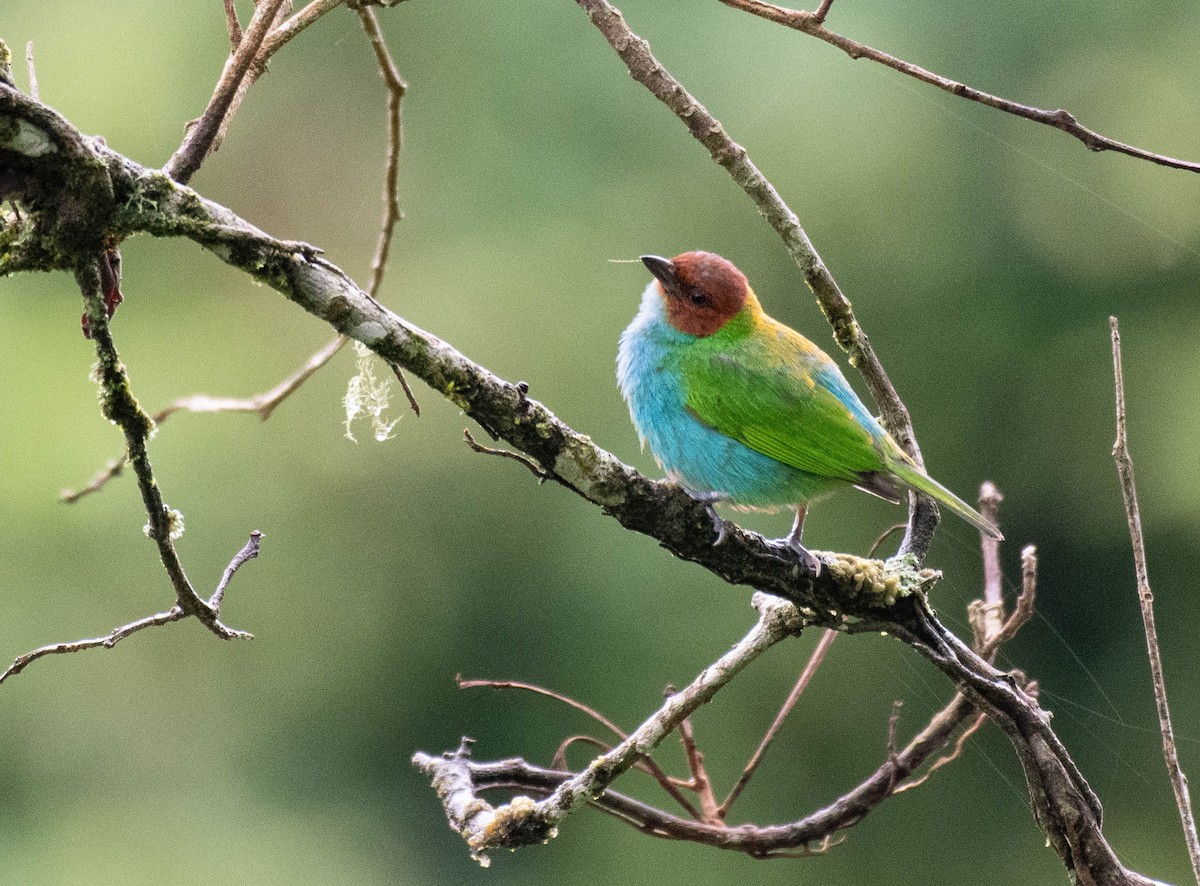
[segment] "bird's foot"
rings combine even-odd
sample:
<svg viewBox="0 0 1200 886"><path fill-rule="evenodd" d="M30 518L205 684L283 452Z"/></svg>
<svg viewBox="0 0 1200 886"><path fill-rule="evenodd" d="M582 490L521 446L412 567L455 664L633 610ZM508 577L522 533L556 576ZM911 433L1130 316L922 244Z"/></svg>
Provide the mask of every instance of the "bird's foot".
<svg viewBox="0 0 1200 886"><path fill-rule="evenodd" d="M697 492L684 488L688 495L698 502L704 505L706 513L710 519L717 537L712 546L717 547L723 545L728 537L727 527L728 523L720 517L715 508L717 502L723 500L724 496L719 493L707 492Z"/></svg>
<svg viewBox="0 0 1200 886"><path fill-rule="evenodd" d="M783 540L787 547L796 553L809 571L814 577L820 574L821 568L821 561L803 546L801 542L805 518L807 511L807 505L799 505L796 510L795 518L792 528L787 537Z"/></svg>
<svg viewBox="0 0 1200 886"><path fill-rule="evenodd" d="M820 574L822 568L822 564L819 558L801 544L799 539L789 535L788 537L783 540L786 546L798 555L805 567L814 577Z"/></svg>

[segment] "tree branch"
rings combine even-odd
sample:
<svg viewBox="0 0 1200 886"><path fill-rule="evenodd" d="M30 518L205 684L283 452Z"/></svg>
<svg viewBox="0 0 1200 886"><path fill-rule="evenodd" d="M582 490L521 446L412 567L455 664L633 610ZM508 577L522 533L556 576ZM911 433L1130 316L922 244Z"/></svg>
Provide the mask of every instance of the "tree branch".
<svg viewBox="0 0 1200 886"><path fill-rule="evenodd" d="M221 77L203 114L189 130L183 143L163 167L164 174L185 185L200 167L210 151L214 149L219 132L251 67L255 62L263 42L274 23L276 14L286 0L262 0L257 6L249 27L245 31L235 50L231 53Z"/></svg>
<svg viewBox="0 0 1200 886"><path fill-rule="evenodd" d="M1134 478L1133 462L1128 448L1125 397L1120 339L1117 317L1110 317L1110 323L1115 389L1116 435L1113 451L1122 491L1133 550L1139 605L1141 611L1166 767L1173 791L1194 876L1200 885L1200 841L1192 808L1187 778L1180 763L1168 703L1164 673L1153 608L1153 594L1149 583L1145 545Z"/></svg>
<svg viewBox="0 0 1200 886"><path fill-rule="evenodd" d="M824 2L815 13L784 8L761 0L719 0L726 5L812 36L840 49L853 59L865 58L954 95L1010 114L1055 128L1079 140L1087 149L1095 152L1112 151L1167 167L1200 173L1200 163L1169 157L1111 139L1081 124L1073 114L1062 109L1052 111L1026 105L987 93L935 73L829 30L823 24L831 2Z"/></svg>
<svg viewBox="0 0 1200 886"><path fill-rule="evenodd" d="M188 579L174 546L174 538L182 531L181 516L166 505L148 457L146 445L154 426L132 394L127 373L114 345L108 323L108 315L101 292L100 276L95 263L80 266L76 276L84 297L85 308L98 358L96 374L101 390L101 408L105 417L121 428L126 441L127 456L136 476L148 519L146 534L157 546L161 561L175 591L177 604L184 614L196 616L208 629L222 639L244 638L251 636L245 632L231 629L220 622L216 608L199 597Z"/></svg>
<svg viewBox="0 0 1200 886"><path fill-rule="evenodd" d="M553 838L559 823L580 805L602 794L615 779L654 748L691 713L707 702L753 660L785 637L799 633L805 622L794 605L764 594L755 594L754 605L761 617L745 637L683 690L668 697L664 705L615 748L592 762L584 771L563 781L542 801L534 803L520 797L503 806L494 808L475 797L470 778L460 778L462 754L436 758L418 751L412 763L429 777L442 802L451 826L465 838L474 858L482 862L488 850L523 846Z"/></svg>
<svg viewBox="0 0 1200 886"><path fill-rule="evenodd" d="M0 683L21 672L31 663L43 657L54 654L66 654L97 648L111 649L121 640L143 629L167 624L187 618L189 614L177 603L166 611L142 618L114 629L107 635L70 642L49 644L17 657L7 669L0 673ZM219 614L225 591L234 574L248 560L257 557L262 534L256 530L251 533L249 541L235 556L225 571L214 593L207 604L215 613ZM252 636L243 632L238 632L245 637Z"/></svg>

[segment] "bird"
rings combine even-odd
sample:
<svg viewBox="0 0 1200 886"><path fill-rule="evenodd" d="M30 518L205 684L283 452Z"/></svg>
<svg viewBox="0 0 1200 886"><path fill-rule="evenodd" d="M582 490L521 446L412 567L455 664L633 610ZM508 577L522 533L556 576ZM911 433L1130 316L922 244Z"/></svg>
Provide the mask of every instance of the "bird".
<svg viewBox="0 0 1200 886"><path fill-rule="evenodd" d="M820 572L820 560L802 546L802 531L808 503L846 485L897 504L904 489L929 495L959 517L993 538L1003 538L995 525L923 471L882 427L849 385L835 362L817 345L765 312L744 274L729 260L708 251L689 251L669 259L655 255L640 256L653 278L644 290L637 315L620 336L616 377L642 444L649 447L668 478L705 505L721 544L726 538L725 524L713 506L720 501L750 511L795 507L796 519L786 541L814 575Z"/></svg>

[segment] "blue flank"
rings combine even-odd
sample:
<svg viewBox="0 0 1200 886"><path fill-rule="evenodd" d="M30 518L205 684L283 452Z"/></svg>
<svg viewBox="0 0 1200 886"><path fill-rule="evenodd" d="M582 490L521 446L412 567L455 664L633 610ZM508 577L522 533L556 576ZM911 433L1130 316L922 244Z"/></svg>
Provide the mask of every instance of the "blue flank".
<svg viewBox="0 0 1200 886"><path fill-rule="evenodd" d="M845 483L798 470L761 453L699 422L686 408L681 372L674 356L698 339L673 327L666 319L663 301L652 281L644 292L639 312L620 338L617 379L644 447L647 443L667 475L699 499L730 500L739 506L770 507L804 502ZM879 426L865 410L835 367L831 367L834 378L822 379L872 431Z"/></svg>
<svg viewBox="0 0 1200 886"><path fill-rule="evenodd" d="M831 360L826 359L825 365L814 369L813 376L818 385L827 389L847 408L857 422L865 428L878 442L888 435L853 390L836 364Z"/></svg>

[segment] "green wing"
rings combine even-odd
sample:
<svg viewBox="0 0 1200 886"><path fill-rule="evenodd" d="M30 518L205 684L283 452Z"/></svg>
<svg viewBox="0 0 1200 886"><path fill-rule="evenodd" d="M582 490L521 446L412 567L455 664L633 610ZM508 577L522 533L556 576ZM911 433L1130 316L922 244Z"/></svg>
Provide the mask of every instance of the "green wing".
<svg viewBox="0 0 1200 886"><path fill-rule="evenodd" d="M723 331L692 343L682 362L686 406L699 421L755 450L799 470L819 476L856 483L866 474L887 469L880 448L883 432L853 392L834 363L812 343L784 325L769 321L754 334L724 341Z"/></svg>

